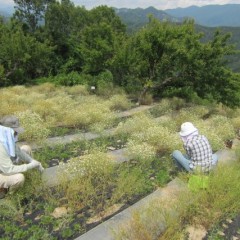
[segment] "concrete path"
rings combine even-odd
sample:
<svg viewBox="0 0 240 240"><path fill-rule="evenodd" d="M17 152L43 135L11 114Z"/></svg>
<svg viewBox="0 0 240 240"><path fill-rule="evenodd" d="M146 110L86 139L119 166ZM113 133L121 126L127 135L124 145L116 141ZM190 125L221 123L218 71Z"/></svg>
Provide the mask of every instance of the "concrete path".
<svg viewBox="0 0 240 240"><path fill-rule="evenodd" d="M50 145L57 144L61 143L64 144L70 143L74 141L85 140L92 140L100 137L101 136L108 136L113 134L114 130L114 128L112 129L108 129L104 130L101 134L91 133L92 132L81 133L63 136L64 137L58 137L48 138L47 140L47 144ZM151 106L140 106L123 112L117 113L117 117L119 117L119 118L131 116L137 113L148 110L154 107L154 105L149 105Z"/></svg>
<svg viewBox="0 0 240 240"><path fill-rule="evenodd" d="M78 240L115 240L114 234L119 230L119 226L123 224L127 224L127 221L131 218L133 211L140 211L144 208L149 206L153 201L164 201L168 202L174 198L172 197L177 197L181 192L187 190L187 185L178 179L175 179L169 183L165 188L158 189L154 192L133 205L132 206L117 214L108 220L99 225L86 233L75 239ZM163 232L167 223L163 221L159 227ZM169 213L174 215L173 209L169 208Z"/></svg>
<svg viewBox="0 0 240 240"><path fill-rule="evenodd" d="M128 117L140 112L148 110L154 107L156 105L152 104L154 105L144 105L137 107L134 108L126 111L121 112L116 114L118 118Z"/></svg>
<svg viewBox="0 0 240 240"><path fill-rule="evenodd" d="M63 136L55 137L48 138L45 142L47 145L51 146L59 144L66 144L70 143L74 141L88 140L92 140L98 138L102 136L108 136L112 135L115 129L116 128L111 128L113 129L107 129L105 130L100 134L89 132L83 133L79 133L67 135ZM156 105L150 105L148 106L140 106L123 112L117 113L117 117L119 118L128 117L140 112L148 110L154 107ZM41 148L41 146L38 146L34 144L31 145L31 146L33 150L36 149ZM19 142L20 147L22 145L28 144L25 142Z"/></svg>

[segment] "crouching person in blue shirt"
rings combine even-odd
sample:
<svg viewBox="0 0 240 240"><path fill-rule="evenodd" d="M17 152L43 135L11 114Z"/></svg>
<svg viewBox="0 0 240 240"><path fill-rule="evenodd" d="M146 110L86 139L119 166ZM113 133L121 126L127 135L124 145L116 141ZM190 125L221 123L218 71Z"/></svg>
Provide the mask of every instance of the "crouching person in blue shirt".
<svg viewBox="0 0 240 240"><path fill-rule="evenodd" d="M172 156L176 164L180 169L184 169L189 172L199 171L203 173L207 173L213 169L214 169L218 161L218 158L216 154L214 154L208 140L204 135L200 135L197 128L190 122L186 122L181 125L181 130L179 134L184 144L183 144L186 154L182 154L179 150L175 150L172 154Z"/></svg>

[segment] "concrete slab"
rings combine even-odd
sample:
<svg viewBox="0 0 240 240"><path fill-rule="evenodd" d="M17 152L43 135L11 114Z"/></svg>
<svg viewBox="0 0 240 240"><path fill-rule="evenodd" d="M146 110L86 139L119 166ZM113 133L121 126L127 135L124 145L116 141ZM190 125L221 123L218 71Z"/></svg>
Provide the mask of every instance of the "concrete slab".
<svg viewBox="0 0 240 240"><path fill-rule="evenodd" d="M115 114L118 115L116 116L120 118L124 117L128 117L137 113L148 110L154 107L156 105L145 105L137 107L136 107L127 111L122 112Z"/></svg>
<svg viewBox="0 0 240 240"><path fill-rule="evenodd" d="M177 196L177 195L181 193L182 191L187 190L187 185L185 184L180 180L176 178L168 184L165 188L161 189L158 189L154 192L133 205L132 206L117 214L108 220L99 225L76 239L77 240L113 240L115 239L114 234L114 232L117 232L120 226L130 219L133 212L136 211L141 211L141 209L149 204L151 204L152 201L157 200L169 201L173 196L173 194ZM162 227L164 230L165 226L165 224L163 221L162 223Z"/></svg>
<svg viewBox="0 0 240 240"><path fill-rule="evenodd" d="M224 150L220 150L215 153L218 155L218 159L219 163L226 164L230 164L237 161L238 159L237 155L235 151L236 150L226 149L222 149Z"/></svg>
<svg viewBox="0 0 240 240"><path fill-rule="evenodd" d="M100 135L94 133L89 132L85 133L82 133L70 135L62 136L64 137L55 137L47 139L46 143L49 145L60 144L65 144L70 143L74 141L87 140L91 140L100 137Z"/></svg>
<svg viewBox="0 0 240 240"><path fill-rule="evenodd" d="M120 149L113 151L108 152L108 155L113 158L116 162L116 163L120 163L125 162L130 160L129 156L127 155L126 150L125 148L121 149Z"/></svg>
<svg viewBox="0 0 240 240"><path fill-rule="evenodd" d="M53 166L55 167L52 167L44 169L44 170L42 174L42 178L43 182L47 185L45 186L53 187L51 186L56 186L58 182L57 174L58 168L58 166Z"/></svg>

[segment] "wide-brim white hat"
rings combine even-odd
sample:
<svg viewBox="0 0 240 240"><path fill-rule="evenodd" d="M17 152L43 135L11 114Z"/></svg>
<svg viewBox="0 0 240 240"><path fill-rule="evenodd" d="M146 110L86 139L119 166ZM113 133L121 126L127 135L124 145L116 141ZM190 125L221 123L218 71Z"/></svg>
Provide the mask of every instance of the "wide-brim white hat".
<svg viewBox="0 0 240 240"><path fill-rule="evenodd" d="M184 137L189 135L196 131L198 131L198 129L190 122L186 122L182 124L181 127L181 131L179 132L180 136Z"/></svg>

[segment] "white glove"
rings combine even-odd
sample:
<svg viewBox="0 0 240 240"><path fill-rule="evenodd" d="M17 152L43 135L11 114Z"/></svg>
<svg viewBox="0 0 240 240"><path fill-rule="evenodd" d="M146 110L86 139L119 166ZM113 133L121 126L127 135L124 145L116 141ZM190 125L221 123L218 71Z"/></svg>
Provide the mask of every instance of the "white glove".
<svg viewBox="0 0 240 240"><path fill-rule="evenodd" d="M39 168L41 164L41 163L33 159L28 165L27 163L27 170L34 169L32 168L37 168L38 167Z"/></svg>
<svg viewBox="0 0 240 240"><path fill-rule="evenodd" d="M38 168L38 169L41 174L44 170L44 167L43 169L41 162Z"/></svg>

